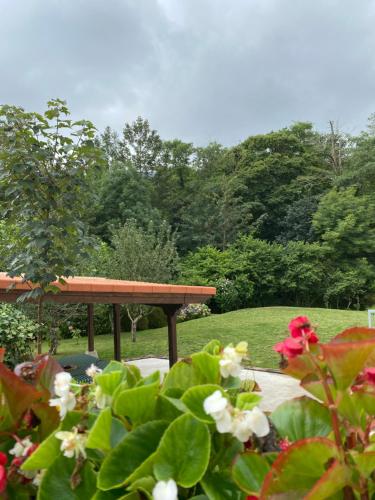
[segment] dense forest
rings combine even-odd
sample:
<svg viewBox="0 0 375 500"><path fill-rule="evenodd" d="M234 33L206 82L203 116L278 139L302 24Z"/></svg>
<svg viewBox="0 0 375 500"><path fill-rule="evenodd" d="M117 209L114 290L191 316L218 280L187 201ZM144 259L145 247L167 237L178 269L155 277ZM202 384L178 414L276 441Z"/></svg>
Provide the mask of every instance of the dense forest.
<svg viewBox="0 0 375 500"><path fill-rule="evenodd" d="M164 142L147 121L139 117L134 123L126 125L120 134L108 128L97 140L105 158L99 175L93 180L88 223L93 234L110 244L112 229L133 218L139 227L147 228L151 220L156 226L165 220L176 234L180 265L179 280L185 283L217 285L219 293L214 307L221 311L251 306L290 305L341 307L362 307L374 302L375 276L375 125L371 118L367 130L355 138L343 134L331 123L327 133L317 132L310 123L296 123L285 129L251 137L233 147L224 147L216 143L201 148L177 139Z"/></svg>
<svg viewBox="0 0 375 500"><path fill-rule="evenodd" d="M370 117L368 129L355 137L340 132L333 123L328 124L326 133L316 131L311 123L295 123L284 129L250 137L231 148L214 143L201 148L177 139L164 141L145 119L139 117L134 123L126 123L121 133L108 128L94 138L101 160L88 172L85 190L81 192L83 206L82 221L94 241L90 259L77 263L76 272L111 275L112 265L108 265L108 254L119 240L119 231L125 227L132 233L131 242L138 242L138 249L123 248L123 253L140 255L147 239L150 246L162 248L161 240L169 243L159 255L170 267L162 270L155 265L146 272L120 276L125 279L145 279L217 286L218 294L211 306L216 313L240 308L273 305L318 306L340 308L362 308L375 303L375 121ZM9 231L5 211L1 228L3 244L0 251L3 269L7 262L5 239L14 238L17 231Z"/></svg>

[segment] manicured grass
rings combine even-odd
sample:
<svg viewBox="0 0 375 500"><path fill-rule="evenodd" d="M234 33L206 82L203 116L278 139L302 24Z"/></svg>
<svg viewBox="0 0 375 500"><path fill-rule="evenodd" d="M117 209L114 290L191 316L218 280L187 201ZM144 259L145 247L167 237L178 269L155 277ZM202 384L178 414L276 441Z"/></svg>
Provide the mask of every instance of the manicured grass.
<svg viewBox="0 0 375 500"><path fill-rule="evenodd" d="M311 308L277 307L267 307L241 310L219 315L213 315L209 317L178 324L177 328L178 336L178 356L185 356L198 350L212 339L218 339L225 344L238 342L245 339L249 344L250 357L252 366L268 368L278 368L278 355L272 351L272 346L287 335L287 325L292 318L299 315L307 315L315 326L322 341L327 341L342 330L352 326L367 326L367 312ZM141 357L167 357L168 353L166 328L138 331L136 343L132 343L128 332L122 333L122 356L126 359L133 359ZM113 358L113 335L101 335L95 337L95 346L100 358ZM59 347L58 355L62 355L85 352L88 338L83 337L77 342L73 340L63 340Z"/></svg>

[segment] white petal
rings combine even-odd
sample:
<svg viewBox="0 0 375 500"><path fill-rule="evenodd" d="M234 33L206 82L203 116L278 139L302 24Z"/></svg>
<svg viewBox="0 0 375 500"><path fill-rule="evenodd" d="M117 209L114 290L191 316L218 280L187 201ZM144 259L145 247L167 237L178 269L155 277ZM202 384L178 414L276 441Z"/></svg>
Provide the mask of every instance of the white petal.
<svg viewBox="0 0 375 500"><path fill-rule="evenodd" d="M256 406L254 409L248 412L248 420L251 426L254 433L259 437L263 437L267 435L270 431L269 422L265 414Z"/></svg>
<svg viewBox="0 0 375 500"><path fill-rule="evenodd" d="M221 433L228 433L232 431L232 417L229 411L224 411L221 417L221 418L216 420L216 427L218 432Z"/></svg>
<svg viewBox="0 0 375 500"><path fill-rule="evenodd" d="M166 481L159 481L155 486L152 493L154 500L178 500L178 495L177 497L178 491L177 486L174 480L172 479Z"/></svg>
<svg viewBox="0 0 375 500"><path fill-rule="evenodd" d="M205 412L210 415L220 412L224 410L228 404L228 400L222 395L221 391L217 390L212 394L205 399L203 405Z"/></svg>

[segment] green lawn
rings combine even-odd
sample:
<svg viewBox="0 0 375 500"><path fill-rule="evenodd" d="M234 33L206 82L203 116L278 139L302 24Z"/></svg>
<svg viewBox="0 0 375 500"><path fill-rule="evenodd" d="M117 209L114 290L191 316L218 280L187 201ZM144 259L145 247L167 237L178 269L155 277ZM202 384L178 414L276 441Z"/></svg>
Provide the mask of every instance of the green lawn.
<svg viewBox="0 0 375 500"><path fill-rule="evenodd" d="M198 350L212 339L218 339L226 344L243 340L248 341L251 361L252 366L276 368L278 364L278 356L272 351L272 346L287 335L287 327L289 320L298 315L307 315L316 327L321 340L326 341L346 327L367 325L367 311L356 312L354 311L308 308L280 307L267 307L241 310L219 315L213 315L209 317L178 324L177 328L178 338L178 352L179 356L187 355ZM150 356L161 357L167 357L167 332L165 328L137 332L137 343L132 343L128 332L122 333L122 354L125 359L131 359ZM95 337L95 346L100 357L110 359L113 354L113 340L112 335L101 335ZM59 355L85 352L87 339L83 337L77 342L73 340L63 340L59 347Z"/></svg>

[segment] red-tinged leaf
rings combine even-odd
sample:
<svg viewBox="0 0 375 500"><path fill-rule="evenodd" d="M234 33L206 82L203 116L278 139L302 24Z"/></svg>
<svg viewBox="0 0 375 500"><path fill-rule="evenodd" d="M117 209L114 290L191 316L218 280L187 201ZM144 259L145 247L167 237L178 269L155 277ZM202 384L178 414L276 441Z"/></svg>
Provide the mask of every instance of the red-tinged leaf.
<svg viewBox="0 0 375 500"><path fill-rule="evenodd" d="M59 414L55 407L48 406L48 403L34 403L31 408L37 417L40 421L39 429L39 433L40 441L44 440L47 437L59 426L60 422Z"/></svg>
<svg viewBox="0 0 375 500"><path fill-rule="evenodd" d="M340 415L347 419L350 423L356 426L360 426L364 430L366 426L366 415L365 410L361 402L360 395L356 392L350 393L347 391L341 391L336 400L337 407Z"/></svg>
<svg viewBox="0 0 375 500"><path fill-rule="evenodd" d="M363 341L368 340L375 340L375 328L358 327L354 327L345 330L336 336L332 339L331 339L330 343L353 342Z"/></svg>
<svg viewBox="0 0 375 500"><path fill-rule="evenodd" d="M277 498L303 498L314 486L327 470L331 461L338 459L338 450L334 442L326 438L321 437L319 438L310 438L301 440L294 443L285 451L280 454L273 464L264 481L259 499L269 499L277 496Z"/></svg>
<svg viewBox="0 0 375 500"><path fill-rule="evenodd" d="M309 356L305 354L288 360L288 366L283 370L285 374L289 375L293 377L301 380L309 374L314 373L316 369Z"/></svg>
<svg viewBox="0 0 375 500"><path fill-rule="evenodd" d="M4 364L0 363L0 379L2 390L11 414L14 420L17 421L31 404L39 401L42 396L41 392L31 385L25 382L11 371Z"/></svg>
<svg viewBox="0 0 375 500"><path fill-rule="evenodd" d="M39 361L35 374L35 384L38 389L48 391L48 396L53 393L54 382L56 374L64 370L61 366L52 356L48 355L43 355L36 358L36 361Z"/></svg>
<svg viewBox="0 0 375 500"><path fill-rule="evenodd" d="M304 498L304 500L319 500L329 498L336 493L342 490L346 486L350 484L351 472L346 466L337 461L335 461L316 483L314 486Z"/></svg>
<svg viewBox="0 0 375 500"><path fill-rule="evenodd" d="M337 388L341 390L348 388L352 384L359 373L363 370L370 355L375 354L375 340L369 341L349 342L326 344L321 346L325 362L326 362L334 378Z"/></svg>

